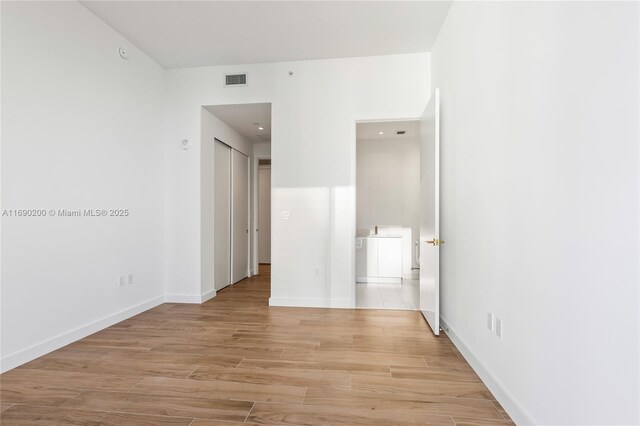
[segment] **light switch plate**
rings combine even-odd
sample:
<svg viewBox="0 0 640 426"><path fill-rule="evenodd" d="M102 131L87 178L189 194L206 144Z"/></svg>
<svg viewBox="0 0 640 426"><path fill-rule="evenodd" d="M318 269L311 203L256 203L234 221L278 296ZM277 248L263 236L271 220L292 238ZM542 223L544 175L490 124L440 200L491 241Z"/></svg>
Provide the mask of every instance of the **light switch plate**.
<svg viewBox="0 0 640 426"><path fill-rule="evenodd" d="M493 332L494 328L494 315L490 312L488 312L487 315L487 328Z"/></svg>

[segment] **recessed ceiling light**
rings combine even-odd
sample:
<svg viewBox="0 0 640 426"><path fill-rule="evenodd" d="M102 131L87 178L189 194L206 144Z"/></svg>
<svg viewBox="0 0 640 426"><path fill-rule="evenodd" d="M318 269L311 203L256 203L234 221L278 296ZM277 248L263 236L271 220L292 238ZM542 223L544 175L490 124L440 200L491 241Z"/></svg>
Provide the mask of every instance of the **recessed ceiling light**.
<svg viewBox="0 0 640 426"><path fill-rule="evenodd" d="M377 133L380 135L383 135L385 133L381 131Z"/></svg>
<svg viewBox="0 0 640 426"><path fill-rule="evenodd" d="M259 128L258 126L258 130L264 130L264 128L260 126Z"/></svg>

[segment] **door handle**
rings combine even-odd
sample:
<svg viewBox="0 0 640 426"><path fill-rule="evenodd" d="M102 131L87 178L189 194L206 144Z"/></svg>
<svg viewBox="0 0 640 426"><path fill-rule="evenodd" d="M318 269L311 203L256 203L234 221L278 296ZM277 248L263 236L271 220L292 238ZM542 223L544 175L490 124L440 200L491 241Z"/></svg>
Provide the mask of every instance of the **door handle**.
<svg viewBox="0 0 640 426"><path fill-rule="evenodd" d="M431 240L425 240L426 243L435 246L439 246L444 244L445 242L444 240L440 240L440 239L435 238Z"/></svg>

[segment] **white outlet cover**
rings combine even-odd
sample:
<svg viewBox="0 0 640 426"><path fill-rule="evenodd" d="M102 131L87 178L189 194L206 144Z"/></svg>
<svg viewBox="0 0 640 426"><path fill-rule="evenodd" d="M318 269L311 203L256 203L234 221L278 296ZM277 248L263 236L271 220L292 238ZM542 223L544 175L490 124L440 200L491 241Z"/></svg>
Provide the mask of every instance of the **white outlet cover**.
<svg viewBox="0 0 640 426"><path fill-rule="evenodd" d="M125 278L124 276L120 276L119 279L119 287L121 288L125 286Z"/></svg>
<svg viewBox="0 0 640 426"><path fill-rule="evenodd" d="M133 283L133 274L129 273L127 277L128 285L132 285Z"/></svg>
<svg viewBox="0 0 640 426"><path fill-rule="evenodd" d="M487 315L487 328L493 332L494 328L494 315L490 312L488 312Z"/></svg>
<svg viewBox="0 0 640 426"><path fill-rule="evenodd" d="M290 212L285 210L283 210L281 214L282 219L284 220L288 220L290 217Z"/></svg>

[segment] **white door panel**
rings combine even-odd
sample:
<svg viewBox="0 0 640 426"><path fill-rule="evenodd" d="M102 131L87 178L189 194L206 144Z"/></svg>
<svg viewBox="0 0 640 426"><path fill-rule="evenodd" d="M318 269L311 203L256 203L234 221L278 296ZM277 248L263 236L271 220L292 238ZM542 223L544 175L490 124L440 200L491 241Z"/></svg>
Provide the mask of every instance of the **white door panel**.
<svg viewBox="0 0 640 426"><path fill-rule="evenodd" d="M225 287L231 283L230 265L231 263L231 148L217 140L214 143L214 246L214 289L219 290Z"/></svg>
<svg viewBox="0 0 640 426"><path fill-rule="evenodd" d="M371 239L366 239L366 260L365 277L378 277L378 240L374 238L369 238Z"/></svg>
<svg viewBox="0 0 640 426"><path fill-rule="evenodd" d="M378 277L397 278L402 276L402 238L380 238L378 241Z"/></svg>
<svg viewBox="0 0 640 426"><path fill-rule="evenodd" d="M367 239L358 237L356 239L356 279L359 277L365 277L367 273Z"/></svg>
<svg viewBox="0 0 640 426"><path fill-rule="evenodd" d="M232 190L231 229L232 234L231 239L231 251L232 255L231 262L231 266L232 284L248 277L249 250L249 158L245 155L233 149L231 154L232 162L231 172Z"/></svg>
<svg viewBox="0 0 640 426"><path fill-rule="evenodd" d="M420 210L420 309L435 334L439 335L439 256L440 252L439 217L439 123L439 89L435 89L421 119L420 128L421 157Z"/></svg>

